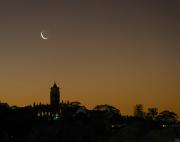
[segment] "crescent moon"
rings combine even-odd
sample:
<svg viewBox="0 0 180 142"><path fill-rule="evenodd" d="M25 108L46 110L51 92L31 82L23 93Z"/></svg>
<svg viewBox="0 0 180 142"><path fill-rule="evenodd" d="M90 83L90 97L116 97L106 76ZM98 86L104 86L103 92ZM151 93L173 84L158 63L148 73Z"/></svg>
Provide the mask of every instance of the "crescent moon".
<svg viewBox="0 0 180 142"><path fill-rule="evenodd" d="M43 32L41 32L41 38L45 40L49 39L43 35Z"/></svg>

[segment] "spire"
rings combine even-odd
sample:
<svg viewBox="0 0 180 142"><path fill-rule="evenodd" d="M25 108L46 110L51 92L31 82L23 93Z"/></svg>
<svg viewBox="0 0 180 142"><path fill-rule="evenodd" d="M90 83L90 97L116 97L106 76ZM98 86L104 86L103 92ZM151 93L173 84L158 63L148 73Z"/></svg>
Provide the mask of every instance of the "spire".
<svg viewBox="0 0 180 142"><path fill-rule="evenodd" d="M58 87L55 81L54 82L53 88L58 88Z"/></svg>

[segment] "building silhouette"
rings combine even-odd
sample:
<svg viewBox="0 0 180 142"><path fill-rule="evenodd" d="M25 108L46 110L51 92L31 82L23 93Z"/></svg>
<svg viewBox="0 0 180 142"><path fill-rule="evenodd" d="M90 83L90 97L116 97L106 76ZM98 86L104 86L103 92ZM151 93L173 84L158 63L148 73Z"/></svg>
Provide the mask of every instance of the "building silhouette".
<svg viewBox="0 0 180 142"><path fill-rule="evenodd" d="M60 105L60 89L55 82L54 85L51 87L50 92L50 104L53 112L59 112L60 107L59 103Z"/></svg>

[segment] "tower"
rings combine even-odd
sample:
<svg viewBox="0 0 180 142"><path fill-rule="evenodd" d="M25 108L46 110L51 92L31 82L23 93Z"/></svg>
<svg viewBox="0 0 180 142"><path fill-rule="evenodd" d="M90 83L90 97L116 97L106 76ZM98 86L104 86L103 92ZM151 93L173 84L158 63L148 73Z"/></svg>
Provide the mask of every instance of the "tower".
<svg viewBox="0 0 180 142"><path fill-rule="evenodd" d="M52 109L54 112L58 112L59 110L60 95L60 90L58 86L57 86L55 82L54 84L51 88L50 93L50 104L52 108Z"/></svg>

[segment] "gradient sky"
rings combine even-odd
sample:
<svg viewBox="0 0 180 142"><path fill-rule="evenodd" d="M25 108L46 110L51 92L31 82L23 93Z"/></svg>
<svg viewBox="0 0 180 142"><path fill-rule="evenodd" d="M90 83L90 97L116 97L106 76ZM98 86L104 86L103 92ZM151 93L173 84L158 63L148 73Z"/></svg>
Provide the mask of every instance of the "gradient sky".
<svg viewBox="0 0 180 142"><path fill-rule="evenodd" d="M5 0L0 2L0 101L7 102L11 105L23 106L35 102L49 103L49 94L50 88L55 80L61 88L61 100L79 101L88 108L92 108L97 104L110 104L120 109L123 114L132 114L134 105L141 102L145 107L158 107L160 111L166 109L174 111L180 114L180 15L180 4L179 0L165 0L137 1L103 0L99 1L61 0L18 0L14 1L10 0ZM45 31L49 40L43 40L40 36L40 31Z"/></svg>

